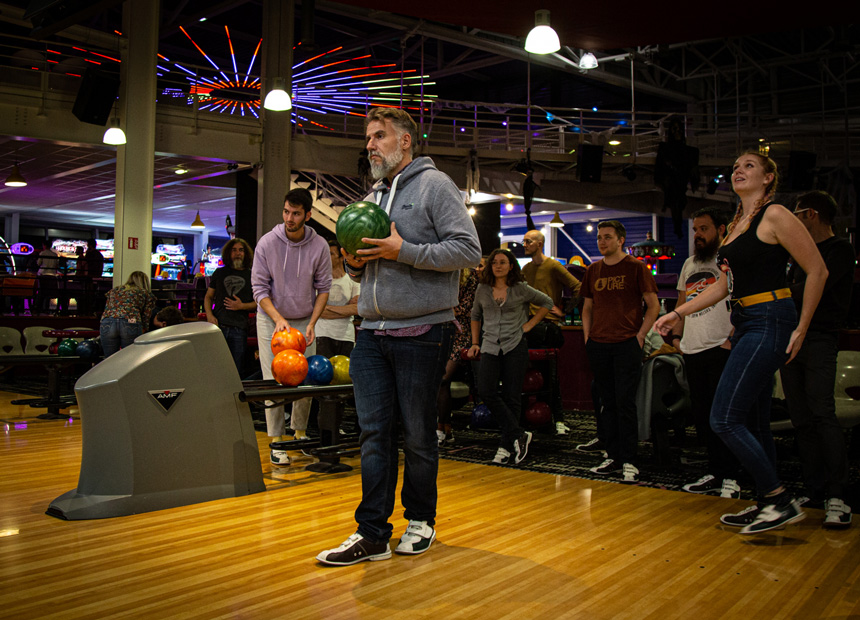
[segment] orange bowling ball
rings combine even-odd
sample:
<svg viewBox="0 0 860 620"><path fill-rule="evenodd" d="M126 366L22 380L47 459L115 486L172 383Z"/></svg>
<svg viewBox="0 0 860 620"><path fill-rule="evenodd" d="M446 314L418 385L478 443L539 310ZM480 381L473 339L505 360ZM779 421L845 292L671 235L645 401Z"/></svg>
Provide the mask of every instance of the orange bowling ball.
<svg viewBox="0 0 860 620"><path fill-rule="evenodd" d="M300 353L304 353L306 349L306 341L304 336L301 331L291 327L286 330L282 330L274 333L272 339L271 344L272 352L276 355L285 350L294 350Z"/></svg>
<svg viewBox="0 0 860 620"><path fill-rule="evenodd" d="M279 384L289 386L297 386L304 380L308 372L308 364L307 360L302 353L292 349L287 349L278 353L274 358L272 364L272 375Z"/></svg>

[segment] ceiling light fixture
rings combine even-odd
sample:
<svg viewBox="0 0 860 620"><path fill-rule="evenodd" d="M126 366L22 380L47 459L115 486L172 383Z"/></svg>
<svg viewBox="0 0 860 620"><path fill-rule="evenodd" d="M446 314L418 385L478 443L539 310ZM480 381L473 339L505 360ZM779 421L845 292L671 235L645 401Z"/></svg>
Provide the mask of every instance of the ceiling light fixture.
<svg viewBox="0 0 860 620"><path fill-rule="evenodd" d="M546 10L537 10L535 13L535 26L530 32L527 37L525 45L525 50L530 53L543 55L553 53L559 51L560 45L558 36L554 29L550 26L550 11Z"/></svg>
<svg viewBox="0 0 860 620"><path fill-rule="evenodd" d="M205 229L205 225L200 217L199 209L196 214L195 218L191 225L191 229Z"/></svg>
<svg viewBox="0 0 860 620"><path fill-rule="evenodd" d="M272 89L267 94L264 101L264 108L271 111L283 111L290 110L292 107L290 96L285 90L286 86L284 78L275 78Z"/></svg>
<svg viewBox="0 0 860 620"><path fill-rule="evenodd" d="M581 57L578 65L581 70L588 70L593 69L598 67L598 63L597 59L593 53L589 52L584 52Z"/></svg>
<svg viewBox="0 0 860 620"><path fill-rule="evenodd" d="M126 144L126 136L120 125L118 117L113 117L110 126L105 132L103 138L103 143L116 146Z"/></svg>
<svg viewBox="0 0 860 620"><path fill-rule="evenodd" d="M174 171L175 174L179 175L183 175L188 173L189 172L187 168L183 165L179 165Z"/></svg>
<svg viewBox="0 0 860 620"><path fill-rule="evenodd" d="M17 161L14 165L10 174L5 181L5 185L11 187L23 187L27 186L27 183L23 176L20 173Z"/></svg>
<svg viewBox="0 0 860 620"><path fill-rule="evenodd" d="M561 219L558 211L556 211L554 216L550 222L549 221L549 226L557 228L561 228L565 225L562 219Z"/></svg>

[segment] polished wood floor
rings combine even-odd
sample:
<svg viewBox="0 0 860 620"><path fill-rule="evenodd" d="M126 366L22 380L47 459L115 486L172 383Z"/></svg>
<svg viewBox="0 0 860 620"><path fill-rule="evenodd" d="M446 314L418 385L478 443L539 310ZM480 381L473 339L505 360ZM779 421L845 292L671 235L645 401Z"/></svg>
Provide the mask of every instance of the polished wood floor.
<svg viewBox="0 0 860 620"><path fill-rule="evenodd" d="M352 515L361 489L358 470L334 476L302 472L301 461L283 470L264 465L266 493L107 520L64 521L43 515L51 500L76 486L80 460L81 420L40 421L34 418L40 411L8 404L15 395L0 392L3 435L0 445L0 618L48 618L327 618L609 619L838 618L860 617L860 524L845 532L821 530L821 511L809 511L806 521L777 533L747 538L719 525L718 515L744 507L744 502L442 460L440 464L438 540L427 554L341 568L325 568L313 560L320 549L334 547L355 530ZM406 526L396 507L395 536ZM267 457L265 437L258 437L262 455Z"/></svg>

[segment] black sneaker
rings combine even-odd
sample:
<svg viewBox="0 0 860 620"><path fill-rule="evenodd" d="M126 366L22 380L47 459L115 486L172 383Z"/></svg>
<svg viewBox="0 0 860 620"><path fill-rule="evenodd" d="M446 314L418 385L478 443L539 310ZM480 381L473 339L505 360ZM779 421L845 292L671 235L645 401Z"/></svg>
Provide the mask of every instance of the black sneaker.
<svg viewBox="0 0 860 620"><path fill-rule="evenodd" d="M514 460L515 464L519 464L526 456L528 451L528 447L532 439L532 432L527 431L514 441L514 453L515 455Z"/></svg>
<svg viewBox="0 0 860 620"><path fill-rule="evenodd" d="M741 529L740 534L755 534L775 529L781 528L789 524L801 521L805 518L805 514L799 507L793 498L788 504L778 506L774 504L770 504L762 508L755 520L750 524Z"/></svg>
<svg viewBox="0 0 860 620"><path fill-rule="evenodd" d="M590 468L590 472L601 475L606 475L617 472L622 471L623 467L615 463L613 459L606 458L599 466Z"/></svg>
<svg viewBox="0 0 860 620"><path fill-rule="evenodd" d="M826 512L823 527L827 529L845 529L850 527L852 518L851 508L845 504L843 500L836 498L831 498L826 501L825 508Z"/></svg>
<svg viewBox="0 0 860 620"><path fill-rule="evenodd" d="M752 505L754 506L749 506L738 513L733 513L723 514L720 518L721 523L735 527L744 527L753 523L757 517L762 508L762 505Z"/></svg>
<svg viewBox="0 0 860 620"><path fill-rule="evenodd" d="M356 533L351 536L338 547L334 549L322 551L316 558L321 563L333 566L348 566L364 561L377 561L390 559L392 554L388 543L372 543L365 539L360 534Z"/></svg>
<svg viewBox="0 0 860 620"><path fill-rule="evenodd" d="M695 482L684 485L682 489L686 492L697 494L707 493L721 490L721 483L712 475L709 474L702 477Z"/></svg>
<svg viewBox="0 0 860 620"><path fill-rule="evenodd" d="M575 451L591 454L601 454L606 458L606 453L603 445L597 437L586 443L580 444L575 447Z"/></svg>

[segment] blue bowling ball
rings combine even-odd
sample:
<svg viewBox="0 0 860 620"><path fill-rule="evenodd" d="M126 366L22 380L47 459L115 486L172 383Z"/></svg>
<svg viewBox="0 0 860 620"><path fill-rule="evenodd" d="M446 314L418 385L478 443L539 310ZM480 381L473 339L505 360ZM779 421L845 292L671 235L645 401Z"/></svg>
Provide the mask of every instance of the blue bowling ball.
<svg viewBox="0 0 860 620"><path fill-rule="evenodd" d="M470 427L473 429L494 429L498 428L490 410L485 404L479 404L472 410Z"/></svg>
<svg viewBox="0 0 860 620"><path fill-rule="evenodd" d="M332 364L329 359L321 355L314 355L307 358L308 364L308 372L304 383L315 385L327 385L331 383L334 373L334 369Z"/></svg>
<svg viewBox="0 0 860 620"><path fill-rule="evenodd" d="M77 344L75 354L85 360L90 361L94 361L100 357L100 348L97 342L91 339L87 339Z"/></svg>

